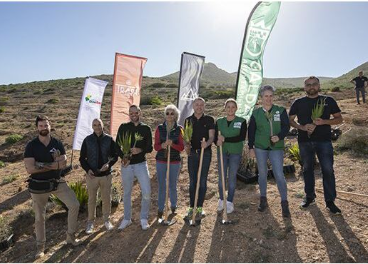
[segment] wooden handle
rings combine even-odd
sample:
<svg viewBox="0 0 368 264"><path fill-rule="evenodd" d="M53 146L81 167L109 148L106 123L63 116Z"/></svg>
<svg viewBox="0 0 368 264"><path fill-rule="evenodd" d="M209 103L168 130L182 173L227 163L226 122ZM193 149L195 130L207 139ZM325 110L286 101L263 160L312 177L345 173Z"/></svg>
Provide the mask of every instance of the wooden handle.
<svg viewBox="0 0 368 264"><path fill-rule="evenodd" d="M222 184L223 196L223 219L226 223L227 219L228 221L227 216L227 200L226 193L225 182L224 171L223 158L222 145L219 146L220 155L221 173ZM221 135L221 133L219 130L219 135Z"/></svg>
<svg viewBox="0 0 368 264"><path fill-rule="evenodd" d="M364 194L349 192L342 191L338 191L336 190L337 193L351 195L359 196L364 197L368 197L368 195ZM316 188L317 191L323 192L323 189L319 188Z"/></svg>
<svg viewBox="0 0 368 264"><path fill-rule="evenodd" d="M192 218L193 224L195 220L196 211L197 209L198 195L199 193L200 179L202 168L203 158L204 148L201 148L200 159L198 171L197 176L197 181L195 197L193 212ZM202 142L205 142L205 138L204 139L203 137Z"/></svg>
<svg viewBox="0 0 368 264"><path fill-rule="evenodd" d="M164 217L166 223L168 220L168 199L169 187L169 183L170 165L170 156L171 148L172 147L168 146L167 155L167 163L166 180L166 188L165 205L165 215Z"/></svg>

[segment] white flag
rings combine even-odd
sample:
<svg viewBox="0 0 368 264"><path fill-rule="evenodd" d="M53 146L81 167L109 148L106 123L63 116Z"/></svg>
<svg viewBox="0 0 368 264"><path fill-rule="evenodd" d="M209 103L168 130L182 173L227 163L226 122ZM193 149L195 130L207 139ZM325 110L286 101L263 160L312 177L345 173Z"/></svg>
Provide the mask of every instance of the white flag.
<svg viewBox="0 0 368 264"><path fill-rule="evenodd" d="M89 77L86 80L82 98L81 101L80 106L74 138L73 145L73 150L80 150L83 141L85 137L93 133L92 123L95 118L100 118L101 107L104 93L106 87L108 82L103 81Z"/></svg>

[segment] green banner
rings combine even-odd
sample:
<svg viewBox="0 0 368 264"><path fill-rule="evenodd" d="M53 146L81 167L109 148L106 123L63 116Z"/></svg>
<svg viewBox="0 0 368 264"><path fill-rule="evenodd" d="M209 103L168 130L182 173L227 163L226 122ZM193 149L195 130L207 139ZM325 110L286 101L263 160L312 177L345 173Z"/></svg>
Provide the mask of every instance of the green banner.
<svg viewBox="0 0 368 264"><path fill-rule="evenodd" d="M256 5L251 14L247 24L243 43L242 52L239 65L238 76L236 88L236 98L238 105L237 115L244 118L249 121L255 104L256 104L260 87L263 79L263 55L266 44L277 18L281 3L279 2L261 2Z"/></svg>

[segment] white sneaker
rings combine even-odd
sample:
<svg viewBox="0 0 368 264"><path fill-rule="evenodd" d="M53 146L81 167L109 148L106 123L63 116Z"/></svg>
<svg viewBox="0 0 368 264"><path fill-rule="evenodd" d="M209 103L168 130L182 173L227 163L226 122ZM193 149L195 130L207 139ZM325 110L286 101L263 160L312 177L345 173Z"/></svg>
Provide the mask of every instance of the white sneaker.
<svg viewBox="0 0 368 264"><path fill-rule="evenodd" d="M104 224L105 227L107 231L109 231L113 229L114 227L111 223L110 221L106 221Z"/></svg>
<svg viewBox="0 0 368 264"><path fill-rule="evenodd" d="M234 204L231 202L227 201L226 206L227 204L227 214L231 214L234 210Z"/></svg>
<svg viewBox="0 0 368 264"><path fill-rule="evenodd" d="M85 230L86 234L92 234L93 232L94 227L93 222L89 222L87 223L86 232Z"/></svg>
<svg viewBox="0 0 368 264"><path fill-rule="evenodd" d="M223 210L223 200L219 199L218 202L218 204L217 211L220 212Z"/></svg>
<svg viewBox="0 0 368 264"><path fill-rule="evenodd" d="M131 220L126 220L124 219L121 223L119 227L118 228L119 230L123 230L124 229L133 223L132 222Z"/></svg>
<svg viewBox="0 0 368 264"><path fill-rule="evenodd" d="M149 225L147 219L141 219L141 224L142 230L146 230L149 229L150 226Z"/></svg>

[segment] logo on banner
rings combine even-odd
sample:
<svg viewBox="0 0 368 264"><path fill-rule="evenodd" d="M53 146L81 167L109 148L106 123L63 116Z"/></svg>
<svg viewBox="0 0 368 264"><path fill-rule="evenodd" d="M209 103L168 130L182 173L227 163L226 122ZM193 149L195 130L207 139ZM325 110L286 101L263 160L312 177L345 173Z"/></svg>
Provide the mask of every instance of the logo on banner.
<svg viewBox="0 0 368 264"><path fill-rule="evenodd" d="M124 83L126 84L117 84L117 91L121 94L123 94L129 97L135 96L139 96L139 89L137 87L133 86L131 81L129 80L128 80Z"/></svg>
<svg viewBox="0 0 368 264"><path fill-rule="evenodd" d="M91 94L87 95L85 98L86 102L90 102L89 103L101 105L102 103L99 101L95 99L93 99Z"/></svg>
<svg viewBox="0 0 368 264"><path fill-rule="evenodd" d="M194 92L192 88L186 93L183 93L180 99L180 100L187 101L194 101L198 96L199 95L195 92Z"/></svg>
<svg viewBox="0 0 368 264"><path fill-rule="evenodd" d="M265 26L265 24L264 20L259 21L261 22L255 23L251 21L250 23L249 32L249 37L247 42L245 46L248 53L253 56L259 56L264 48L266 42L270 34L271 29L270 28Z"/></svg>

